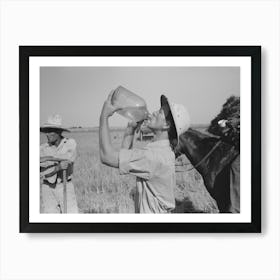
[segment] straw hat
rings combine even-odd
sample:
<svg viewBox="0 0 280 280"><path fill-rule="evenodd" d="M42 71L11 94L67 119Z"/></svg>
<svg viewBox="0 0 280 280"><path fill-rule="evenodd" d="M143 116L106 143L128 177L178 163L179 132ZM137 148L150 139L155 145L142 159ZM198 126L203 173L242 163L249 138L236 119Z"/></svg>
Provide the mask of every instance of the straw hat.
<svg viewBox="0 0 280 280"><path fill-rule="evenodd" d="M47 122L43 124L40 128L41 133L42 132L45 132L47 130L52 129L64 131L70 132L70 131L62 126L62 119L60 115L56 114L57 115L53 115L49 116Z"/></svg>
<svg viewBox="0 0 280 280"><path fill-rule="evenodd" d="M181 104L179 104L173 103L168 100L166 96L162 95L161 96L161 106L166 105L168 105L169 106L175 127L176 133L177 134L176 138L179 144L179 136L188 130L190 126L190 119L189 114L185 106Z"/></svg>

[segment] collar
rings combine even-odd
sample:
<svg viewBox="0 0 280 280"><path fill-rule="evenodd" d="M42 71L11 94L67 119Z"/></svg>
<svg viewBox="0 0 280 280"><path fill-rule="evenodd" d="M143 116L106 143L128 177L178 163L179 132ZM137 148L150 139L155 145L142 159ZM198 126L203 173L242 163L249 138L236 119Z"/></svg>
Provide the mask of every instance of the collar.
<svg viewBox="0 0 280 280"><path fill-rule="evenodd" d="M59 148L64 145L67 141L67 138L64 137L61 141L57 148Z"/></svg>
<svg viewBox="0 0 280 280"><path fill-rule="evenodd" d="M62 138L62 139L58 146L52 145L51 145L48 143L46 143L46 145L52 148L58 149L62 146L67 142L67 138L63 137L65 138Z"/></svg>
<svg viewBox="0 0 280 280"><path fill-rule="evenodd" d="M169 140L165 139L164 140L160 140L152 142L146 145L149 147L170 147L170 143Z"/></svg>

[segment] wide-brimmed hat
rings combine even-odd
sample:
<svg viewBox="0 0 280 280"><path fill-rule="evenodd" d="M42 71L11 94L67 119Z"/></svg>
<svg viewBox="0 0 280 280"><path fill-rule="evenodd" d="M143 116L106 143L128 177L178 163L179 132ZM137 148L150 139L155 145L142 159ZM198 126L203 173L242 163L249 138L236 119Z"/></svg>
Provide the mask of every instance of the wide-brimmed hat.
<svg viewBox="0 0 280 280"><path fill-rule="evenodd" d="M167 105L169 107L173 120L172 120L175 128L176 134L176 138L178 144L179 142L179 136L188 130L190 126L190 119L189 114L185 106L181 104L171 103L165 95L161 95L161 106Z"/></svg>
<svg viewBox="0 0 280 280"><path fill-rule="evenodd" d="M68 129L62 126L62 119L60 115L56 114L57 115L52 115L48 117L47 122L45 123L40 127L40 131L43 132L47 131L51 129L64 131L71 132Z"/></svg>

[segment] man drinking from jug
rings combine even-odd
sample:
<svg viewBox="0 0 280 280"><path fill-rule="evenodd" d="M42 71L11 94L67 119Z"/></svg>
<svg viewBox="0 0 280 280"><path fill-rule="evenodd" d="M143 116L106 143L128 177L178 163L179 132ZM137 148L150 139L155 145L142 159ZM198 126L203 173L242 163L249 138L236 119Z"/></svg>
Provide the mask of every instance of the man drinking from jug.
<svg viewBox="0 0 280 280"><path fill-rule="evenodd" d="M143 148L132 148L135 130L139 127L135 122L129 123L125 132L122 146L120 150L116 150L112 145L110 138L110 132L108 122L109 117L122 108L113 106L111 102L113 91L108 97L104 104L100 117L99 139L100 145L100 156L102 163L112 167L119 168L120 174L131 174L136 176L136 186L135 209L135 213L170 213L175 207L175 203L174 190L176 182L175 175L175 155L173 149L178 143L179 135L185 132L189 127L190 121L188 113L184 105L171 103L163 94L161 97L161 106L159 110L150 115L147 126L154 133L154 141L148 144Z"/></svg>

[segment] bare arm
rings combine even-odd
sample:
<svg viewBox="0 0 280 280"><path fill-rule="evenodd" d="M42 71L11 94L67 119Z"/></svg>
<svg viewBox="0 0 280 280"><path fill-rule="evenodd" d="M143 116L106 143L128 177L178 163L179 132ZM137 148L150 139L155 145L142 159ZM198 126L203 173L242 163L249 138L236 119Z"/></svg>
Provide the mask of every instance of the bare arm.
<svg viewBox="0 0 280 280"><path fill-rule="evenodd" d="M133 145L134 133L133 135L129 135L125 134L122 142L122 146L120 146L124 149L131 149Z"/></svg>
<svg viewBox="0 0 280 280"><path fill-rule="evenodd" d="M108 119L111 115L119 109L112 106L111 101L111 99L113 92L111 92L108 97L108 98L105 102L100 116L99 131L100 156L101 162L109 166L117 168L119 167L119 151L114 148L111 142Z"/></svg>
<svg viewBox="0 0 280 280"><path fill-rule="evenodd" d="M119 151L115 150L111 142L110 133L109 129L108 118L101 115L100 120L99 134L100 156L101 162L109 166L117 168L119 167L118 158L119 160Z"/></svg>
<svg viewBox="0 0 280 280"><path fill-rule="evenodd" d="M135 135L135 131L137 128L137 123L131 122L129 122L127 127L125 131L121 147L125 149L131 149L133 145L134 135Z"/></svg>
<svg viewBox="0 0 280 280"><path fill-rule="evenodd" d="M131 149L133 145L133 141L136 133L137 134L140 130L141 126L143 122L144 121L135 122L131 121L133 122L129 122L124 134L124 137L122 143L122 148L125 149Z"/></svg>

